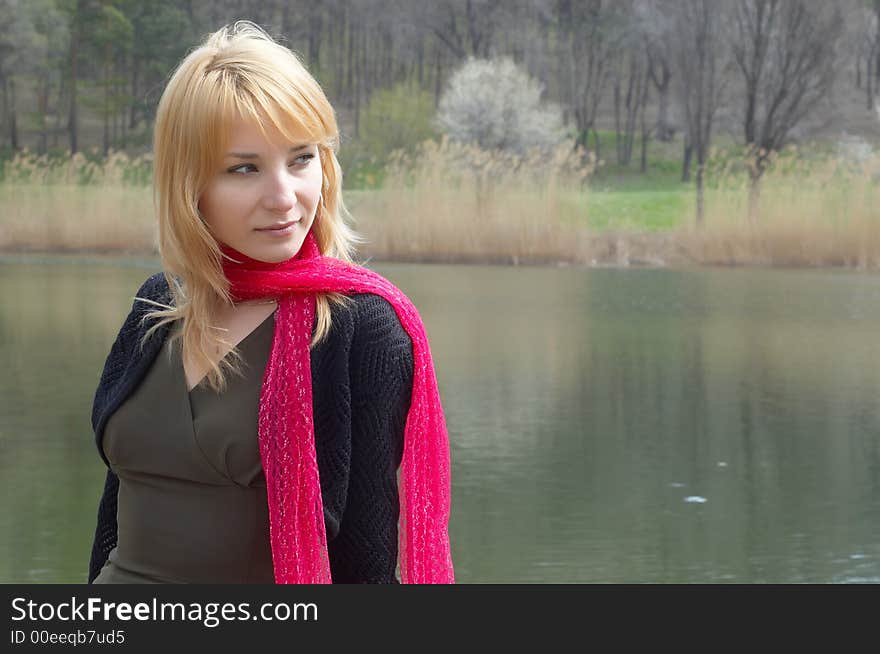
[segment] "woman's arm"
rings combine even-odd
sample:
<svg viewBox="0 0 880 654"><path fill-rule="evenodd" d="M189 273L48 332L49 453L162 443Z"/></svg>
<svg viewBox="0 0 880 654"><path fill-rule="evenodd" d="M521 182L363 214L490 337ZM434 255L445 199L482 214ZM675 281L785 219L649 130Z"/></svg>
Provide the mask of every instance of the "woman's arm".
<svg viewBox="0 0 880 654"><path fill-rule="evenodd" d="M102 425L101 420L107 406L113 398L110 396L120 392L119 382L126 380L133 364L138 360L141 349L140 338L146 330L140 323L144 315L157 307L140 301L136 298L143 298L161 302L167 302L168 286L163 274L157 273L148 278L138 290L129 313L121 327L106 359L94 398L92 412L92 427L96 434Z"/></svg>
<svg viewBox="0 0 880 654"><path fill-rule="evenodd" d="M94 398L92 410L92 426L96 436L106 422L107 407L119 390L119 383L128 373L140 347L139 339L143 331L140 326L140 319L152 306L135 300L108 354ZM89 566L88 583L92 582L99 573L112 549L117 545L117 500L119 480L113 472L108 468L103 491L98 507L97 522ZM159 273L148 278L136 293L136 297L155 299L161 295L161 289L168 289L163 274Z"/></svg>
<svg viewBox="0 0 880 654"><path fill-rule="evenodd" d="M98 509L97 522L89 566L88 583L91 584L100 572L106 561L110 552L117 544L117 501L119 481L115 474L108 468L103 492Z"/></svg>
<svg viewBox="0 0 880 654"><path fill-rule="evenodd" d="M390 303L378 295L363 294L356 296L358 309L351 351L350 378L352 409L352 447L347 499L339 534L328 544L334 583L397 583L396 577L399 504L397 471L402 459L405 427L411 399L414 364L411 341Z"/></svg>

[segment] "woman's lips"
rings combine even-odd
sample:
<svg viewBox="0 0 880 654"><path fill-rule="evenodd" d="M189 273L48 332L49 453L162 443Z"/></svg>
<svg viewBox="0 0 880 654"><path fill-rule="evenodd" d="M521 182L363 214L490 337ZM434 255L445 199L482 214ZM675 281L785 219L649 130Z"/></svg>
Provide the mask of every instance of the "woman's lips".
<svg viewBox="0 0 880 654"><path fill-rule="evenodd" d="M266 228L260 228L255 231L276 236L282 236L290 234L294 231L300 220L297 220Z"/></svg>

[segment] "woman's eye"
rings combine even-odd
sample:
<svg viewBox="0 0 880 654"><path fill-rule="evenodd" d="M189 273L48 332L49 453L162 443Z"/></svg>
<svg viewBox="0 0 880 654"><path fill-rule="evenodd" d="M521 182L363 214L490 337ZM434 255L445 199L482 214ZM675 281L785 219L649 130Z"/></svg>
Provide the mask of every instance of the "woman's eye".
<svg viewBox="0 0 880 654"><path fill-rule="evenodd" d="M293 163L290 164L289 167L304 167L308 165L311 160L316 156L310 153L306 153L296 158ZM229 169L228 170L229 173L241 174L251 171L245 169L250 169L257 170L253 164L242 164Z"/></svg>
<svg viewBox="0 0 880 654"><path fill-rule="evenodd" d="M305 166L309 163L312 158L316 155L309 153L298 156L295 161L299 162L299 161L305 159L299 165Z"/></svg>

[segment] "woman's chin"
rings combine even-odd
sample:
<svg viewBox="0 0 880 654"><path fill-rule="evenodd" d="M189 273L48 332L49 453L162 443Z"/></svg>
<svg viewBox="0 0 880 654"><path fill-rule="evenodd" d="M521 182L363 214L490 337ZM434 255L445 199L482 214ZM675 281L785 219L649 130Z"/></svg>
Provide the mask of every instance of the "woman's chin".
<svg viewBox="0 0 880 654"><path fill-rule="evenodd" d="M285 242L272 245L251 248L252 253L245 252L246 255L254 259L267 263L280 263L288 260L296 256L303 244L303 239L294 238Z"/></svg>

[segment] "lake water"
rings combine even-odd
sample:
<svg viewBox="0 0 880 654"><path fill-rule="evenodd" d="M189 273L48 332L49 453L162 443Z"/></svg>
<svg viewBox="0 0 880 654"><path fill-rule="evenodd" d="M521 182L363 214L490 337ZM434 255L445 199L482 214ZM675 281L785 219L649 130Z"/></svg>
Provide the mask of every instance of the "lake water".
<svg viewBox="0 0 880 654"><path fill-rule="evenodd" d="M458 582L719 583L880 582L880 277L855 273L735 270L600 270L429 265L371 264L374 269L400 287L418 306L429 336L450 435L453 465L451 538ZM0 382L0 582L84 582L104 473L90 427L91 401L107 351L141 281L158 267L154 261L111 259L89 262L55 258L39 261L8 257L0 263L0 363L5 372Z"/></svg>

